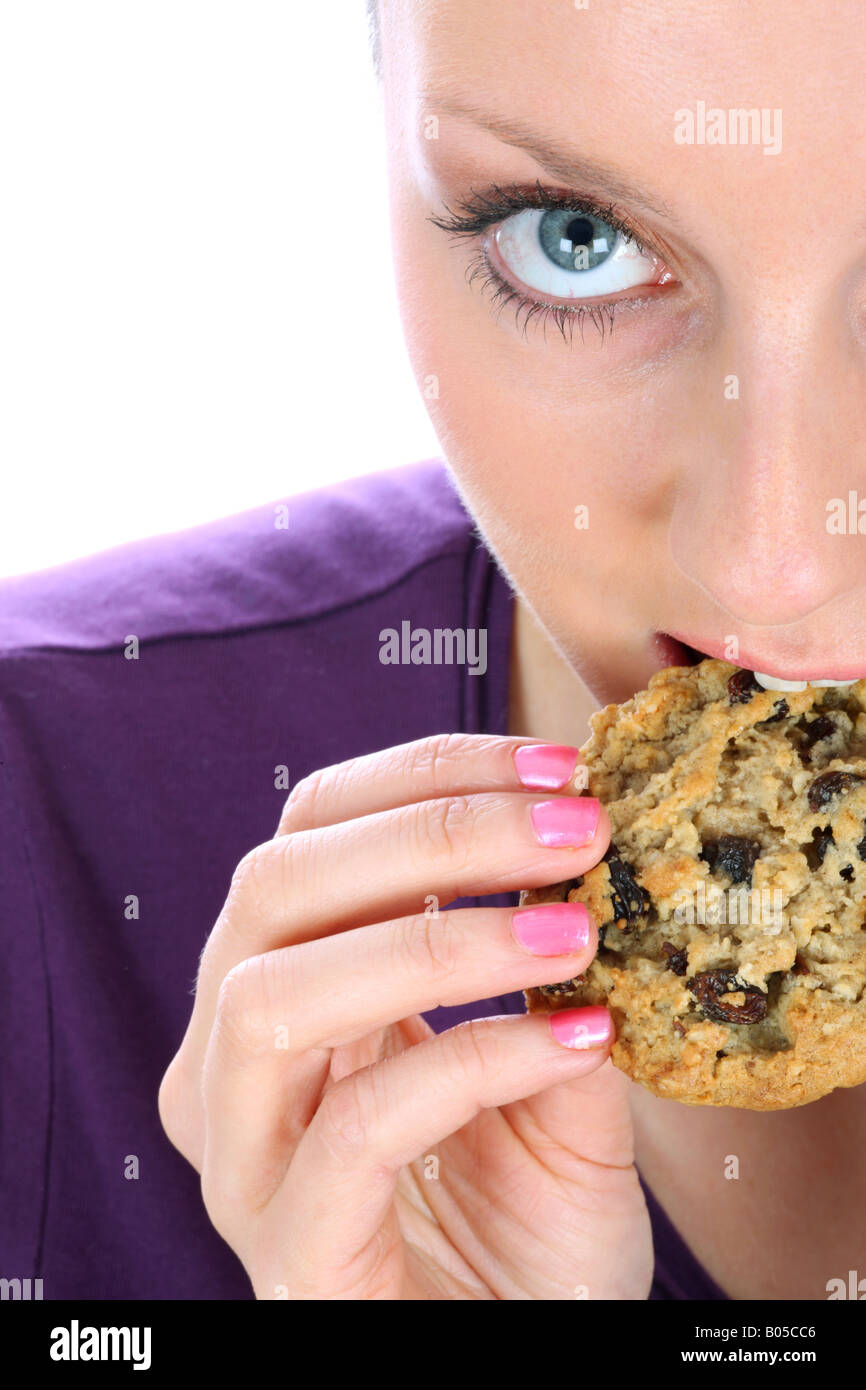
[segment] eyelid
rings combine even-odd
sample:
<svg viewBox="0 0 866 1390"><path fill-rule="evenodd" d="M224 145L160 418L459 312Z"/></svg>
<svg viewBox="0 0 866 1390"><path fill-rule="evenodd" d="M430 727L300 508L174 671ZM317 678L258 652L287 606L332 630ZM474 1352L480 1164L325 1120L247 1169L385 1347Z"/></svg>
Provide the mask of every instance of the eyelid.
<svg viewBox="0 0 866 1390"><path fill-rule="evenodd" d="M615 205L574 189L542 184L539 179L533 184L490 185L485 191L472 190L468 197L459 199L453 206L445 205L445 216L432 216L428 219L437 227L455 237L468 239L483 235L508 217L528 208L543 210L567 209L597 217L622 233L640 252L654 257L670 270L677 257L662 238L647 230Z"/></svg>

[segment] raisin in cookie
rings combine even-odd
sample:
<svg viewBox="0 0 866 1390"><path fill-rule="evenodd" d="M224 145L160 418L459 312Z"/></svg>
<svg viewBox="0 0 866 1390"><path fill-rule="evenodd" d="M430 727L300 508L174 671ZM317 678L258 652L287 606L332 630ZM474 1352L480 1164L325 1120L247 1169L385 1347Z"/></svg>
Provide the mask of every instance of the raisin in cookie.
<svg viewBox="0 0 866 1390"><path fill-rule="evenodd" d="M592 716L592 734L584 749L590 792L605 804L613 828L610 850L584 877L522 895L525 904L566 899L584 901L599 927L599 953L583 977L527 991L530 1012L604 1002L610 1008L618 1032L612 1059L623 1071L663 1098L768 1111L795 1106L866 1079L866 678L848 687L812 687L782 694L760 688L751 672L708 658L693 667L672 667L655 673L647 689L620 706L611 705Z"/></svg>

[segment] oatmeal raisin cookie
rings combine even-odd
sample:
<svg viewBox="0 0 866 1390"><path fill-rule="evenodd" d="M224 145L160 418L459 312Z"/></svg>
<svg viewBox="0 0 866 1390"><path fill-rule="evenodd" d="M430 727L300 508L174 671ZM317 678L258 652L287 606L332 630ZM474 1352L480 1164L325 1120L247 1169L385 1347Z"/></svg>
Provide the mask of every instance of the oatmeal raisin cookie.
<svg viewBox="0 0 866 1390"><path fill-rule="evenodd" d="M523 904L566 899L584 901L599 928L599 951L583 977L527 991L530 1012L606 1002L617 1026L613 1063L657 1095L686 1102L768 1110L796 1106L866 1080L866 678L848 687L813 687L785 693L760 688L752 673L709 658L692 667L671 667L654 674L646 691L592 716L592 734L584 748L590 792L606 805L613 831L606 857L582 878L523 894Z"/></svg>

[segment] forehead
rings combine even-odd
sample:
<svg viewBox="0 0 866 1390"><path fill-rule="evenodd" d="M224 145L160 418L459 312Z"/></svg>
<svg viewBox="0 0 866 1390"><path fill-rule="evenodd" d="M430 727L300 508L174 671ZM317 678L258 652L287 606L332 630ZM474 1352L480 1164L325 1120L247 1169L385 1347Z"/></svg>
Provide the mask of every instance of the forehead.
<svg viewBox="0 0 866 1390"><path fill-rule="evenodd" d="M840 184L855 191L837 224L837 233L866 224L866 144L860 137L866 102L863 78L866 38L862 0L802 0L795 6L764 0L589 0L587 9L564 0L382 0L384 73L388 105L398 116L399 139L413 139L428 114L442 116L444 142L469 140L466 159L484 159L494 145L477 134L485 124L523 128L581 151L655 192L657 202L676 207L682 225L696 227L723 212L730 221L731 199L748 201L755 231L776 235L775 218L791 216L790 235L798 238L815 219L814 200L837 196ZM734 150L684 144L675 138L678 112L754 108L780 114L781 150L772 158L755 142Z"/></svg>
<svg viewBox="0 0 866 1390"><path fill-rule="evenodd" d="M535 100L540 77L575 89L575 85L606 86L612 98L619 95L618 82L629 78L640 84L645 98L649 86L659 98L715 97L723 87L741 104L761 103L761 93L798 86L815 99L816 87L828 98L838 90L837 76L857 77L866 47L863 0L799 0L795 7L770 0L586 0L587 8L577 8L581 0L404 0L382 0L386 23L399 37L406 58L442 78L469 74L490 89L527 83Z"/></svg>

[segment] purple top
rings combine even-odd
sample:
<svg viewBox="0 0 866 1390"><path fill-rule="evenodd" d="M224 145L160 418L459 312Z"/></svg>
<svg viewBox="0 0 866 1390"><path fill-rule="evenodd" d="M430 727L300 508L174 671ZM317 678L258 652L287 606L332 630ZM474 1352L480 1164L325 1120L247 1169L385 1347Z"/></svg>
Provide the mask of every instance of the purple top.
<svg viewBox="0 0 866 1390"><path fill-rule="evenodd" d="M44 1298L251 1299L244 1268L207 1220L196 1173L164 1138L157 1112L158 1083L186 1028L199 953L224 901L233 868L248 849L273 835L286 792L275 787L275 767L287 765L291 784L320 766L444 730L505 732L512 609L510 590L474 531L441 463L428 462L291 500L286 530L270 505L186 532L138 542L49 571L0 582L0 945L6 968L0 981L0 1277L43 1278ZM488 630L487 672L472 676L466 665L381 665L379 633L406 620L415 626ZM724 1299L647 1191L656 1247L655 1299ZM429 1014L437 1031L469 1016L524 1011L521 994ZM138 1158L138 1177L128 1177L131 1154Z"/></svg>

